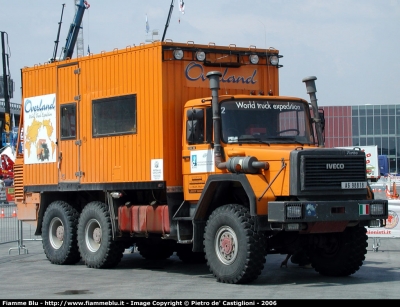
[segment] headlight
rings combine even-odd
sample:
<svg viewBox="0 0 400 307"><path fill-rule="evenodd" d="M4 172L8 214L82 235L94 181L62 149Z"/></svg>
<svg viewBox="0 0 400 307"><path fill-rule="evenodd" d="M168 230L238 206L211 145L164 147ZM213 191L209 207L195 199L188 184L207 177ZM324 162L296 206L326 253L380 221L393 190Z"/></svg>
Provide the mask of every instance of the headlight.
<svg viewBox="0 0 400 307"><path fill-rule="evenodd" d="M381 227L384 225L381 225L381 223L379 219L375 219L377 220L370 220L369 223L368 227L375 228L373 227L379 228L377 227Z"/></svg>
<svg viewBox="0 0 400 307"><path fill-rule="evenodd" d="M249 56L250 62L253 64L258 64L259 60L259 59L258 55L254 54L253 54Z"/></svg>
<svg viewBox="0 0 400 307"><path fill-rule="evenodd" d="M205 52L201 51L197 51L196 54L196 59L199 61L204 61L205 59Z"/></svg>
<svg viewBox="0 0 400 307"><path fill-rule="evenodd" d="M277 66L279 62L279 60L278 56L274 55L272 56L270 56L270 64L274 66Z"/></svg>
<svg viewBox="0 0 400 307"><path fill-rule="evenodd" d="M180 60L183 58L183 51L180 49L176 49L178 50L174 50L173 53L175 59Z"/></svg>
<svg viewBox="0 0 400 307"><path fill-rule="evenodd" d="M300 204L288 204L286 208L286 217L289 219L297 218L301 218L302 216L302 205Z"/></svg>
<svg viewBox="0 0 400 307"><path fill-rule="evenodd" d="M383 204L371 204L370 207L370 214L373 215L383 215L384 213L384 208Z"/></svg>
<svg viewBox="0 0 400 307"><path fill-rule="evenodd" d="M118 191L114 191L109 194L114 198L117 199L121 197L122 197L122 193Z"/></svg>

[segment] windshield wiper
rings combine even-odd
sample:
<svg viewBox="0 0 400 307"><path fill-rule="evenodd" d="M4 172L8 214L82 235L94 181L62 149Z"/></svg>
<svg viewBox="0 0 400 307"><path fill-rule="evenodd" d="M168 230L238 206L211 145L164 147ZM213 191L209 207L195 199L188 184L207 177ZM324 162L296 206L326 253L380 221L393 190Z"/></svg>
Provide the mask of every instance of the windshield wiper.
<svg viewBox="0 0 400 307"><path fill-rule="evenodd" d="M298 141L296 137L287 136L285 137L279 136L281 137L267 137L267 140L272 140L281 141L282 143L289 142L287 141L302 145L306 144L304 143L306 142L302 142Z"/></svg>
<svg viewBox="0 0 400 307"><path fill-rule="evenodd" d="M239 143L243 142L242 141L254 143L261 143L266 144L270 146L270 142L261 140L261 138L256 137L252 137L250 136L248 137L239 137L238 142Z"/></svg>

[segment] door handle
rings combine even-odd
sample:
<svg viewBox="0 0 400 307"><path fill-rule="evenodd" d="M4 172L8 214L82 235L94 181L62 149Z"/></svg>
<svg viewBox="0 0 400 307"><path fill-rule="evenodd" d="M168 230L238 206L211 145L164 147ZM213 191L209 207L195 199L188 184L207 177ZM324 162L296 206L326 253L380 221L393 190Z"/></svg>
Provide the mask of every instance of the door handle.
<svg viewBox="0 0 400 307"><path fill-rule="evenodd" d="M60 169L62 158L62 153L60 150L58 158L58 169Z"/></svg>

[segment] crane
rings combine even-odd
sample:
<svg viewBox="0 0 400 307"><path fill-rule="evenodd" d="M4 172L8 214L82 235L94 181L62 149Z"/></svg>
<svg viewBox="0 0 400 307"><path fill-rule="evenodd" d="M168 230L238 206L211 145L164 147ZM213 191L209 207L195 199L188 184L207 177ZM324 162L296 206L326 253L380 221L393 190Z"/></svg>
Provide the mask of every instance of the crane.
<svg viewBox="0 0 400 307"><path fill-rule="evenodd" d="M64 60L72 57L77 40L82 21L85 10L89 8L90 6L87 1L81 0L79 0L79 4L76 4L77 8L74 19L70 26L70 27L66 41L65 47L63 48L61 60Z"/></svg>
<svg viewBox="0 0 400 307"><path fill-rule="evenodd" d="M163 42L165 38L166 32L170 22L172 11L174 6L173 4L174 0L172 0L170 6L170 8L166 23L163 34L162 39L161 41Z"/></svg>
<svg viewBox="0 0 400 307"><path fill-rule="evenodd" d="M84 56L84 49L83 32L83 27L80 27L80 28L77 39L76 45L77 57ZM80 0L74 0L75 5L76 5L79 3ZM76 10L79 8L76 6Z"/></svg>
<svg viewBox="0 0 400 307"><path fill-rule="evenodd" d="M54 46L53 56L50 60L50 62L54 62L56 59L57 52L59 40L60 32L61 28L62 20L65 4L62 4L62 9L61 16L58 29L57 38L55 42L55 48Z"/></svg>
<svg viewBox="0 0 400 307"><path fill-rule="evenodd" d="M7 75L8 59L8 55L6 55L5 48L5 38L6 34L8 39L8 34L5 32L1 31L2 54L3 72L4 91L5 111L4 116L5 114L4 131L3 138L5 135L6 141L5 143L9 143L9 139L10 135L9 136L10 128L10 99L9 90L8 79L9 75Z"/></svg>
<svg viewBox="0 0 400 307"><path fill-rule="evenodd" d="M4 119L4 131L2 134L2 142L4 147L0 148L0 178L13 178L14 176L13 167L15 158L11 159L14 155L15 148L13 143L14 139L13 135L10 131L10 89L8 83L10 75L9 71L7 75L7 70L9 70L9 62L8 63L9 54L6 54L5 47L6 35L8 43L8 33L1 31L2 58L3 68L3 87L5 108Z"/></svg>

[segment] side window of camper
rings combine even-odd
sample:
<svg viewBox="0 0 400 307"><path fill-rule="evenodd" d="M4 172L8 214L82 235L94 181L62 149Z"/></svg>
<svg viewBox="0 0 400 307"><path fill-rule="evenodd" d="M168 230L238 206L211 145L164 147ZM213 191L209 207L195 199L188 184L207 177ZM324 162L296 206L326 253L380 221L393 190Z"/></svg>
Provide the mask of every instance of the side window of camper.
<svg viewBox="0 0 400 307"><path fill-rule="evenodd" d="M92 127L93 137L99 137L115 135L133 134L137 133L136 112L136 95L127 95L123 96L119 96L107 98L92 100L92 106L93 118Z"/></svg>
<svg viewBox="0 0 400 307"><path fill-rule="evenodd" d="M60 123L61 139L75 139L76 137L76 104L74 103L72 104L64 104L60 106L60 115L61 119Z"/></svg>

